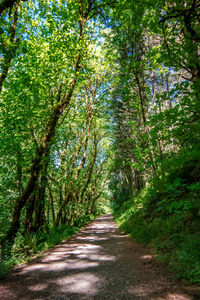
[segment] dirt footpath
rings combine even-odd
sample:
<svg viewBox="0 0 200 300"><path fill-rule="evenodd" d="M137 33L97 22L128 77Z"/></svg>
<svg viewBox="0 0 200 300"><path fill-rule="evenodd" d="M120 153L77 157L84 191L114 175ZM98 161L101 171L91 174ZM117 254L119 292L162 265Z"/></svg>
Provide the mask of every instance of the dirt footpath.
<svg viewBox="0 0 200 300"><path fill-rule="evenodd" d="M4 280L0 282L0 300L13 300L17 299L22 300L35 299L39 300L46 299L98 299L115 300L119 299L164 300L170 300L174 299L179 300L200 299L196 294L196 290L190 287L180 284L175 283L172 276L168 273L163 265L154 260L151 254L143 247L134 242L127 236L120 233L111 215L104 215L94 221L69 240L60 244L53 249L47 252L44 257L31 262L24 266L15 270Z"/></svg>

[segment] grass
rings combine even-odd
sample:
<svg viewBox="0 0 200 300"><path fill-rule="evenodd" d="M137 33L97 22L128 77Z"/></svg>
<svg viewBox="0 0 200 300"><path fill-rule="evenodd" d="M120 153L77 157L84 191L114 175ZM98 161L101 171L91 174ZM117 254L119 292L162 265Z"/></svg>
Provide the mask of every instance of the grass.
<svg viewBox="0 0 200 300"><path fill-rule="evenodd" d="M168 265L170 269L176 273L178 278L183 278L193 283L200 284L200 222L199 218L192 218L188 220L184 211L176 212L169 214L163 215L151 212L147 212L145 205L142 206L142 203L145 203L146 192L142 191L143 192L130 200L125 202L124 204L114 205L113 210L115 219L123 232L127 233L137 241L143 244L151 246L153 249L157 257Z"/></svg>

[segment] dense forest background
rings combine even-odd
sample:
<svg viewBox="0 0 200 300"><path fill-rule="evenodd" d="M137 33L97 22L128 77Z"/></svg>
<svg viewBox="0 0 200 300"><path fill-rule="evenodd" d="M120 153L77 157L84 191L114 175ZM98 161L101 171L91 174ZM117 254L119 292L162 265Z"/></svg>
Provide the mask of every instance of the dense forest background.
<svg viewBox="0 0 200 300"><path fill-rule="evenodd" d="M0 5L0 189L0 218L1 264L2 274L12 265L40 250L46 249L74 232L94 217L111 209L122 230L130 234L138 241L151 246L154 252L181 276L193 282L200 282L200 84L200 0L175 1L153 0L140 1L116 0L71 0L15 1L1 0Z"/></svg>

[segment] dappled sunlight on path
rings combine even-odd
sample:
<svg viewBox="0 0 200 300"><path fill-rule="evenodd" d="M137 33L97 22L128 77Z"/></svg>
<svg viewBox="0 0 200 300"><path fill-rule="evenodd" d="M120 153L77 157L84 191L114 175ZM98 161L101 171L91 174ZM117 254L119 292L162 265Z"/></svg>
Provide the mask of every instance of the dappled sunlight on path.
<svg viewBox="0 0 200 300"><path fill-rule="evenodd" d="M9 277L0 283L0 300L29 299L41 300L44 299L137 299L148 300L152 299L179 300L186 300L193 299L190 290L177 285L169 277L164 267L156 262L151 254L141 246L135 243L127 236L120 233L111 215L104 215L94 221L69 240L60 244L53 249L48 251L44 257L33 261L11 273Z"/></svg>

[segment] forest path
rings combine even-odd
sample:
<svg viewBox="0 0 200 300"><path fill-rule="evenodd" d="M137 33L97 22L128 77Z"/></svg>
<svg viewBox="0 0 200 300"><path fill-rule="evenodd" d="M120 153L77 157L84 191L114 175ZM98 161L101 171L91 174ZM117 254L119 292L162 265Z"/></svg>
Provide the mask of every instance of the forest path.
<svg viewBox="0 0 200 300"><path fill-rule="evenodd" d="M199 299L191 295L195 292L186 287L176 284L173 280L172 276L167 273L165 268L162 264L158 263L146 249L133 241L127 236L119 232L119 230L111 215L104 215L95 220L68 241L63 242L47 252L44 257L34 260L26 265L13 271L7 278L0 282L0 300L13 300L17 299L22 300L35 299L39 300L46 299L108 299L124 299L159 300L163 299L170 300L174 299L179 300Z"/></svg>

